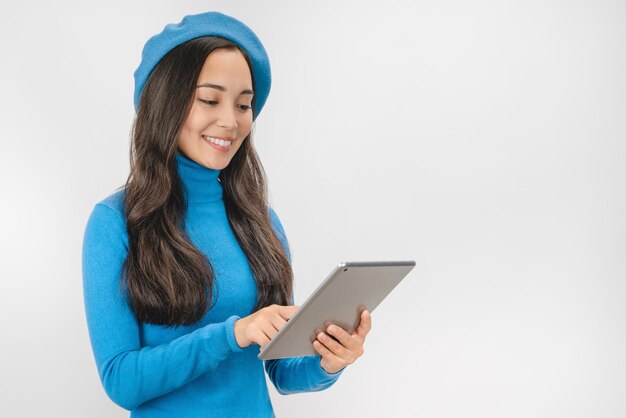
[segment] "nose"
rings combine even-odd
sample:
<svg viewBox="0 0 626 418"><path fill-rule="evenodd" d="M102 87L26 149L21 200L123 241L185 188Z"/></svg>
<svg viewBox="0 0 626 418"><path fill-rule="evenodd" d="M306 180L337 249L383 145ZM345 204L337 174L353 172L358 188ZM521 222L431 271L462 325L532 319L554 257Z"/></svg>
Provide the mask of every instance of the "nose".
<svg viewBox="0 0 626 418"><path fill-rule="evenodd" d="M226 129L233 129L238 127L236 118L235 111L228 106L222 106L218 116L217 125Z"/></svg>

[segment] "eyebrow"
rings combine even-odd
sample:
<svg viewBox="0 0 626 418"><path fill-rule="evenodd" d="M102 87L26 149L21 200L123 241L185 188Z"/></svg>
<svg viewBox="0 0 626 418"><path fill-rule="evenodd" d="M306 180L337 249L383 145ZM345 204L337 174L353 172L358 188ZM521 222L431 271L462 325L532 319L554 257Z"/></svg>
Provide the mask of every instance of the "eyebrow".
<svg viewBox="0 0 626 418"><path fill-rule="evenodd" d="M196 86L196 88L205 87L213 88L222 91L226 91L226 88L220 85L218 85L210 83L204 83ZM253 95L254 94L252 90L248 89L245 89L240 92L240 96L242 94L249 94Z"/></svg>

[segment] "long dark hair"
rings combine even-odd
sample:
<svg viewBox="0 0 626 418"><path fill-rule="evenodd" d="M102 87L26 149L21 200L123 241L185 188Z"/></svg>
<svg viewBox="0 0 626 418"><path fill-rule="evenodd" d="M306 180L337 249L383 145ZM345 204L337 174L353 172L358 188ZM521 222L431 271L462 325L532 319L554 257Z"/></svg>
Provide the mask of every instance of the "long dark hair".
<svg viewBox="0 0 626 418"><path fill-rule="evenodd" d="M128 255L124 263L122 284L126 284L128 300L137 318L143 322L170 326L195 324L210 308L213 294L214 273L210 260L194 246L185 231L184 219L187 203L177 170L176 156L178 136L191 108L199 75L208 55L217 48L237 49L244 55L252 75L252 66L248 55L234 43L224 38L205 36L188 41L176 47L160 60L144 85L131 133L130 171L125 187L124 207L129 241ZM272 227L268 206L265 172L257 153L252 144L252 131L245 139L227 167L222 170L219 177L223 190L223 199L230 226L247 258L256 281L258 298L255 310L273 304L289 305L291 298L293 273L284 248Z"/></svg>

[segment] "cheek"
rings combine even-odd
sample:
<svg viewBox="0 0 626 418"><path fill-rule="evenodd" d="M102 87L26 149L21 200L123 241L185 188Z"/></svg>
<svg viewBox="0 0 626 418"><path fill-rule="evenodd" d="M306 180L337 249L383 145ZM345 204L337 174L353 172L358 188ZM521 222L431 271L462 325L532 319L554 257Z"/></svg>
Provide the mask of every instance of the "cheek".
<svg viewBox="0 0 626 418"><path fill-rule="evenodd" d="M179 138L179 144L185 146L194 142L202 128L200 123L201 119L201 113L194 106L191 110L184 123L181 129L181 132Z"/></svg>
<svg viewBox="0 0 626 418"><path fill-rule="evenodd" d="M251 113L247 115L239 121L239 127L242 137L245 137L251 131L253 122Z"/></svg>
<svg viewBox="0 0 626 418"><path fill-rule="evenodd" d="M192 109L185 123L185 127L188 132L191 133L197 132L202 129L202 122L207 118L202 116L202 112Z"/></svg>

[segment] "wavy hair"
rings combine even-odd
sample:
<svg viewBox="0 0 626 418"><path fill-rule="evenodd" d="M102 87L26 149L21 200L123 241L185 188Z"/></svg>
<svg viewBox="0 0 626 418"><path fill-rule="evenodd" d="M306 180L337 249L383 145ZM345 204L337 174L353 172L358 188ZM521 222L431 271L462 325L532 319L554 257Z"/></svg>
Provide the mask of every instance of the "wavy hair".
<svg viewBox="0 0 626 418"><path fill-rule="evenodd" d="M121 283L125 285L130 304L139 321L169 326L194 324L211 308L215 278L210 260L193 245L185 230L184 217L187 207L187 203L177 169L176 154L179 134L191 108L199 75L208 55L217 48L236 49L242 53L248 64L254 85L251 61L245 51L227 39L211 36L205 36L190 40L176 47L160 60L145 83L131 131L130 172L125 185L124 207L129 241L128 255L124 263ZM253 144L251 131L227 166L218 175L223 188L223 199L230 226L248 260L256 282L258 298L254 311L271 304L290 305L293 284L293 272L284 247L272 227L267 196L266 174Z"/></svg>

